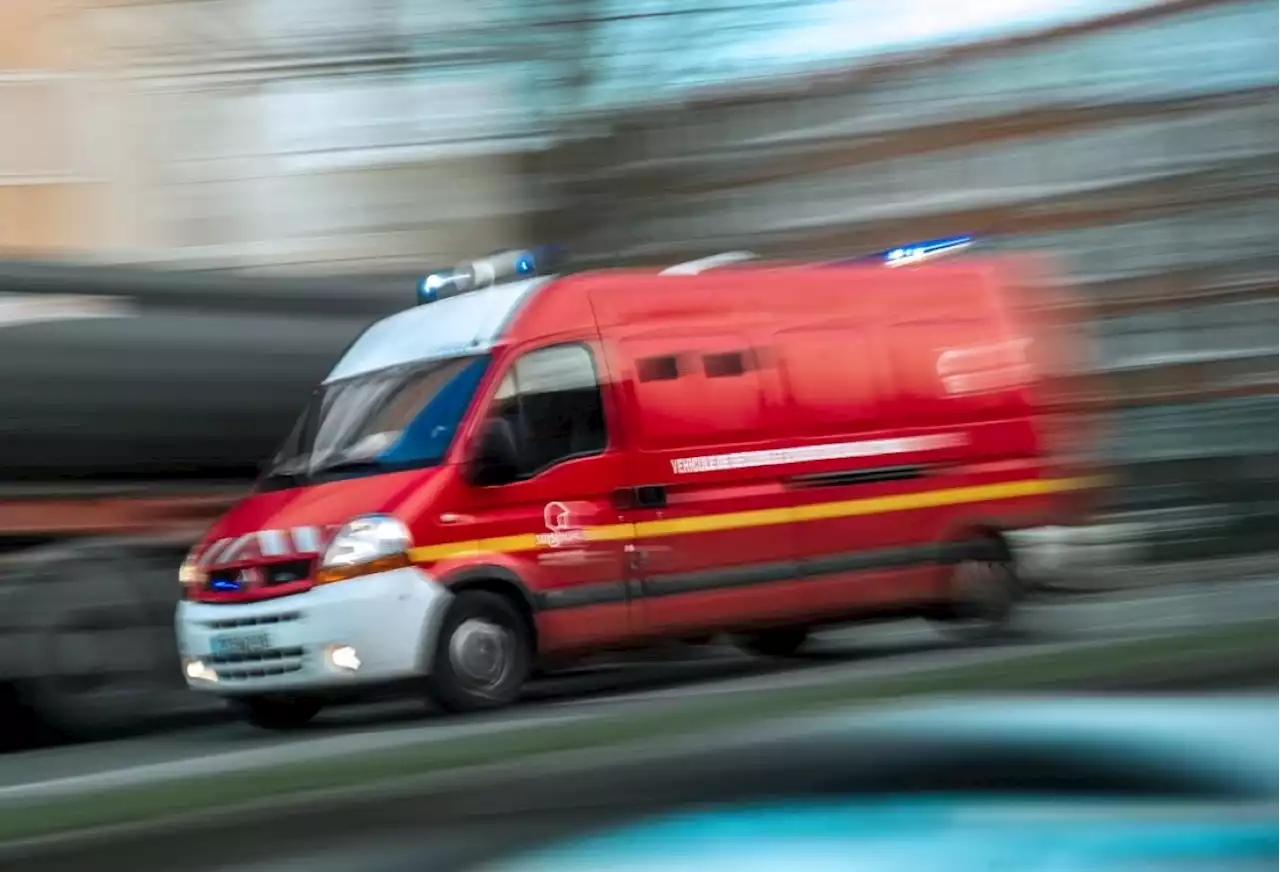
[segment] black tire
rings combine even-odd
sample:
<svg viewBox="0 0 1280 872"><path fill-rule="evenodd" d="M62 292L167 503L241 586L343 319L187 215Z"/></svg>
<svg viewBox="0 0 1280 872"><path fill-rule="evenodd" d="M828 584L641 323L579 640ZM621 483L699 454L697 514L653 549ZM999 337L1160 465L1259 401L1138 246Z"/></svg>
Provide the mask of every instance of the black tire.
<svg viewBox="0 0 1280 872"><path fill-rule="evenodd" d="M737 645L745 651L759 656L779 658L791 657L798 653L810 637L808 629L803 627L789 627L761 631L743 636L736 640Z"/></svg>
<svg viewBox="0 0 1280 872"><path fill-rule="evenodd" d="M441 625L427 680L428 693L440 707L451 712L465 712L497 708L514 702L530 673L533 658L532 632L525 618L513 602L500 594L487 591L474 590L458 593ZM493 661L493 669L483 676L478 668L469 674L466 669L466 659L482 667ZM472 641L469 657L464 643L469 637ZM451 652L455 642L465 650Z"/></svg>
<svg viewBox="0 0 1280 872"><path fill-rule="evenodd" d="M1015 635L1018 606L1026 594L1026 586L1018 575L1014 562L1002 543L994 542L975 545L972 554L952 566L952 599L943 610L930 616L939 631L951 638L964 643L979 643L1005 640Z"/></svg>
<svg viewBox="0 0 1280 872"><path fill-rule="evenodd" d="M78 740L111 738L138 729L175 709L186 691L181 678L171 615L178 595L173 566L148 559L149 554L105 545L38 555L14 581L22 585L13 599L20 607L24 645L14 685L19 702L37 722L57 736Z"/></svg>
<svg viewBox="0 0 1280 872"><path fill-rule="evenodd" d="M261 696L229 700L230 707L246 722L256 727L267 730L284 731L300 729L310 723L319 713L323 707L322 701L309 697Z"/></svg>

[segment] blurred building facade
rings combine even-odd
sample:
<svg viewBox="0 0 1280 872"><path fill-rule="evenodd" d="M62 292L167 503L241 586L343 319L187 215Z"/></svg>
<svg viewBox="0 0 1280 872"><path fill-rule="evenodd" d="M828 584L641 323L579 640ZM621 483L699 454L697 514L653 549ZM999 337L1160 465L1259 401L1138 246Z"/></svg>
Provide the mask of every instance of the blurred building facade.
<svg viewBox="0 0 1280 872"><path fill-rule="evenodd" d="M0 251L62 250L69 247L88 248L98 244L92 216L103 196L102 181L87 134L93 129L87 113L91 106L86 87L92 77L83 72L90 52L77 29L77 17L62 4L45 3L40 0L9 0L0 6Z"/></svg>
<svg viewBox="0 0 1280 872"><path fill-rule="evenodd" d="M501 4L387 0L7 0L0 23L0 229L0 251L6 257L67 257L194 266L354 268L466 256L478 243L511 244L523 241L525 224L541 207L522 166L525 154L542 146L545 135L521 98L520 56L492 36L511 13Z"/></svg>
<svg viewBox="0 0 1280 872"><path fill-rule="evenodd" d="M1277 318L1277 21L1274 4L1259 0L1083 0L1073 3L966 4L963 26L928 13L930 0L904 0L910 23L868 5L815 0L648 0L473 0L7 0L0 32L0 257L71 257L195 267L291 268L311 272L414 268L512 244L556 240L589 262L667 262L735 247L784 256L840 256L951 232L977 233L994 250L1049 249L1084 288L1102 368L1120 390L1110 454L1121 461L1275 455Z"/></svg>
<svg viewBox="0 0 1280 872"><path fill-rule="evenodd" d="M563 146L549 169L574 205L562 230L581 254L598 261L669 262L744 246L766 255L839 257L951 233L975 233L992 249L1053 251L1082 288L1101 367L1115 391L1107 455L1122 463L1214 458L1231 469L1206 471L1204 478L1238 481L1262 474L1274 503L1277 328L1277 18L1273 2L1172 2L1028 35L879 57L842 70L693 93L667 105L616 112L576 144ZM1263 468L1241 464L1242 457L1263 458Z"/></svg>

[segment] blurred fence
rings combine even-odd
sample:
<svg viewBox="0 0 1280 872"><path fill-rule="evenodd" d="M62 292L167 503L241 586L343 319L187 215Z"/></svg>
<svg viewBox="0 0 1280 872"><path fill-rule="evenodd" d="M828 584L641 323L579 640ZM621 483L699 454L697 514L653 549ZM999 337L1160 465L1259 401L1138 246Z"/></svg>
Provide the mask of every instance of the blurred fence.
<svg viewBox="0 0 1280 872"><path fill-rule="evenodd" d="M661 262L743 247L768 255L842 256L949 233L977 233L991 250L1054 252L1083 293L1098 359L1114 397L1107 409L1103 458L1122 471L1130 487L1117 489L1115 509L1230 500L1276 512L1277 232L1277 22L1274 3L1247 1L1173 3L1024 37L885 58L842 71L693 95L679 103L593 119L591 130L553 154L544 168L565 197L563 233L588 260Z"/></svg>

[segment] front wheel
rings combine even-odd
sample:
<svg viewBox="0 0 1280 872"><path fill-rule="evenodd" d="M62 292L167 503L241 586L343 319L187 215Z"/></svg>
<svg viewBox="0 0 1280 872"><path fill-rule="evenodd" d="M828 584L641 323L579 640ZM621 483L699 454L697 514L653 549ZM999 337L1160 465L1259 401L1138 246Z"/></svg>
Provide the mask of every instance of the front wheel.
<svg viewBox="0 0 1280 872"><path fill-rule="evenodd" d="M318 700L307 697L290 697L262 696L230 701L232 707L242 719L256 727L269 730L294 730L305 726L315 718L324 705Z"/></svg>
<svg viewBox="0 0 1280 872"><path fill-rule="evenodd" d="M462 591L454 600L443 622L427 681L431 697L446 711L461 712L496 708L514 702L530 672L532 660L532 635L526 620L508 598L488 591Z"/></svg>

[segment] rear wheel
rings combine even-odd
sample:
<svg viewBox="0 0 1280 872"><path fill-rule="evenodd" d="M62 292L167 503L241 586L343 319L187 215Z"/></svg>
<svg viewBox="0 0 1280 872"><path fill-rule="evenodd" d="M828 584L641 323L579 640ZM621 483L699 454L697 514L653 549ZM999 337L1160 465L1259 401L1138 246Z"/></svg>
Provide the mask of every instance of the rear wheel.
<svg viewBox="0 0 1280 872"><path fill-rule="evenodd" d="M474 590L461 592L455 598L443 622L427 681L430 694L441 707L449 711L460 712L495 708L514 702L530 672L532 659L532 633L524 617L510 600L496 592Z"/></svg>
<svg viewBox="0 0 1280 872"><path fill-rule="evenodd" d="M774 629L747 634L736 640L739 647L748 652L759 656L772 657L789 657L794 655L803 647L809 636L808 628L798 627Z"/></svg>
<svg viewBox="0 0 1280 872"><path fill-rule="evenodd" d="M950 581L951 599L944 613L935 617L938 627L944 634L965 642L976 642L997 640L1011 635L1017 607L1024 594L1024 586L1019 578L1013 561L1001 544L996 542L982 548L953 567Z"/></svg>
<svg viewBox="0 0 1280 872"><path fill-rule="evenodd" d="M231 700L230 705L244 721L262 729L273 730L291 730L303 727L310 723L323 708L323 704L317 699L306 697L262 696Z"/></svg>

